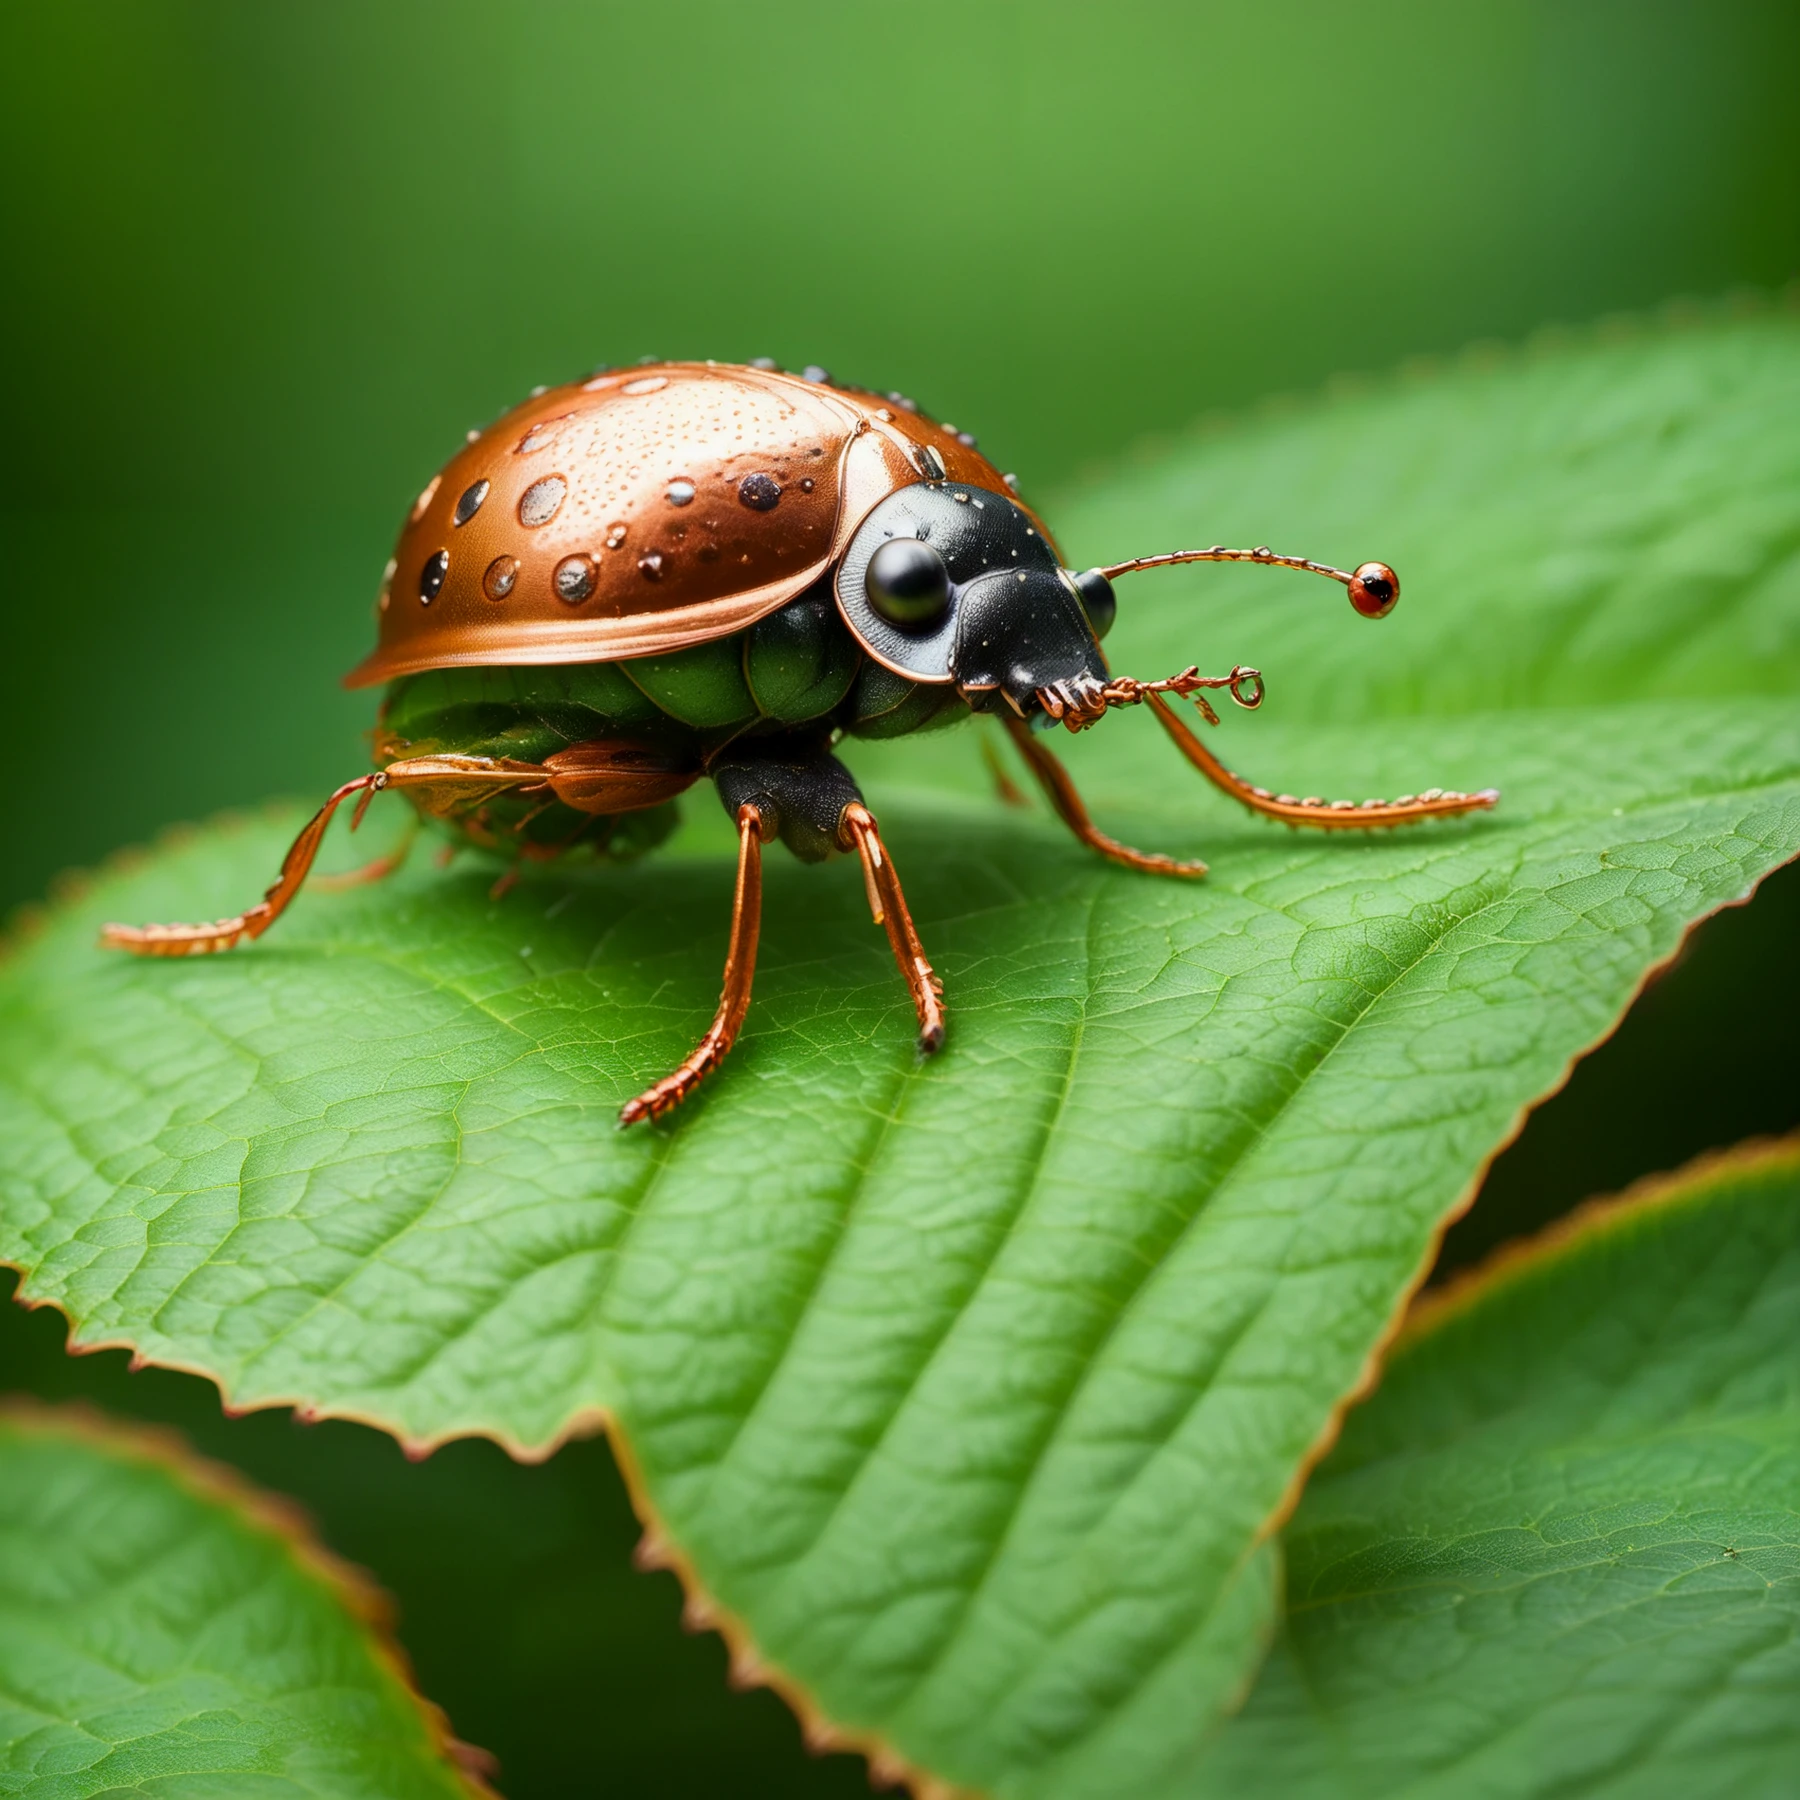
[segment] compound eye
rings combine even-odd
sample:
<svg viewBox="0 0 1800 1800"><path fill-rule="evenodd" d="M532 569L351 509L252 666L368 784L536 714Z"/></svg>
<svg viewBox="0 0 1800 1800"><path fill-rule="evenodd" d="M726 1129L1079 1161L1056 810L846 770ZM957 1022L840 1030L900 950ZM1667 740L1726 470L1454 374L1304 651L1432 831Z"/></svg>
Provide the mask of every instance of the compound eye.
<svg viewBox="0 0 1800 1800"><path fill-rule="evenodd" d="M1348 592L1351 605L1363 618L1382 619L1392 611L1399 597L1399 581L1393 570L1385 564L1371 561L1358 567L1353 573Z"/></svg>
<svg viewBox="0 0 1800 1800"><path fill-rule="evenodd" d="M1117 608L1116 594L1110 581L1097 568L1072 575L1072 580L1095 638L1103 640L1115 622Z"/></svg>
<svg viewBox="0 0 1800 1800"><path fill-rule="evenodd" d="M865 576L865 589L870 603L880 616L899 627L915 629L937 622L948 610L951 598L951 579L943 558L929 545L916 539L895 538L883 543L870 559Z"/></svg>

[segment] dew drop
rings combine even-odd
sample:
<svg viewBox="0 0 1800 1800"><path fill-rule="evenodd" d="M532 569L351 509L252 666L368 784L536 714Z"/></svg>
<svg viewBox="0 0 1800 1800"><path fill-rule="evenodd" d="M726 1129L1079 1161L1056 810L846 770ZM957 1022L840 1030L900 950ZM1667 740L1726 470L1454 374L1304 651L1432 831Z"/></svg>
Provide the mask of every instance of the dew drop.
<svg viewBox="0 0 1800 1800"><path fill-rule="evenodd" d="M651 551L640 557L637 565L640 575L649 580L660 580L664 572L664 558L659 552Z"/></svg>
<svg viewBox="0 0 1800 1800"><path fill-rule="evenodd" d="M480 438L482 433L480 428L469 428L465 433L465 442L471 444L477 442Z"/></svg>
<svg viewBox="0 0 1800 1800"><path fill-rule="evenodd" d="M627 526L622 523L616 523L609 528L605 540L606 549L616 551L624 545L627 537Z"/></svg>
<svg viewBox="0 0 1800 1800"><path fill-rule="evenodd" d="M802 478L800 485L803 492L810 493L814 491L815 485L814 479L810 477Z"/></svg>
<svg viewBox="0 0 1800 1800"><path fill-rule="evenodd" d="M478 512L490 489L490 482L484 478L478 480L463 491L458 500L452 516L453 526L462 527Z"/></svg>
<svg viewBox="0 0 1800 1800"><path fill-rule="evenodd" d="M1019 490L1019 483L1016 474L1006 473L1002 478L1006 486L1015 493Z"/></svg>
<svg viewBox="0 0 1800 1800"><path fill-rule="evenodd" d="M615 374L605 373L598 373L593 377L582 384L582 392L599 392L617 385L621 378Z"/></svg>
<svg viewBox="0 0 1800 1800"><path fill-rule="evenodd" d="M560 475L552 475L535 482L521 496L518 506L518 516L522 524L528 527L540 527L551 521L559 510L567 491L566 483Z"/></svg>
<svg viewBox="0 0 1800 1800"><path fill-rule="evenodd" d="M880 408L875 411L874 416L876 419L884 423L892 421L893 415L887 408Z"/></svg>
<svg viewBox="0 0 1800 1800"><path fill-rule="evenodd" d="M579 604L593 593L596 583L596 569L592 558L584 554L577 554L564 558L554 570L553 581L557 597L570 604Z"/></svg>
<svg viewBox="0 0 1800 1800"><path fill-rule="evenodd" d="M959 431L954 434L958 443L967 448L973 450L978 448L978 440L975 434L965 431Z"/></svg>
<svg viewBox="0 0 1800 1800"><path fill-rule="evenodd" d="M449 556L447 551L440 549L428 558L422 568L419 580L419 592L421 603L427 605L438 596L443 587L449 569Z"/></svg>
<svg viewBox="0 0 1800 1800"><path fill-rule="evenodd" d="M759 472L744 476L738 487L738 496L740 503L749 509L760 512L766 512L774 509L780 500L782 491L778 483L768 473Z"/></svg>
<svg viewBox="0 0 1800 1800"><path fill-rule="evenodd" d="M886 396L888 400L902 410L910 413L918 410L917 403L909 397L898 391L889 391Z"/></svg>
<svg viewBox="0 0 1800 1800"><path fill-rule="evenodd" d="M666 498L671 505L684 507L692 503L696 496L696 489L693 483L684 479L671 481L666 490Z"/></svg>
<svg viewBox="0 0 1800 1800"><path fill-rule="evenodd" d="M776 371L779 365L773 357L758 357L753 359L748 366L753 369L761 371Z"/></svg>
<svg viewBox="0 0 1800 1800"><path fill-rule="evenodd" d="M802 371L802 379L815 384L831 384L832 378L830 371L819 365L806 365Z"/></svg>
<svg viewBox="0 0 1800 1800"><path fill-rule="evenodd" d="M534 423L515 448L515 454L529 454L549 444L561 434L571 415L566 414Z"/></svg>
<svg viewBox="0 0 1800 1800"><path fill-rule="evenodd" d="M411 510L410 522L417 523L430 505L438 490L442 478L440 474L434 476L418 496Z"/></svg>
<svg viewBox="0 0 1800 1800"><path fill-rule="evenodd" d="M643 395L659 391L668 385L667 377L658 375L638 378L625 384L620 391L628 395Z"/></svg>
<svg viewBox="0 0 1800 1800"><path fill-rule="evenodd" d="M495 558L488 566L483 575L482 588L487 598L493 601L503 600L512 592L517 578L519 567L518 559L509 555L502 555Z"/></svg>

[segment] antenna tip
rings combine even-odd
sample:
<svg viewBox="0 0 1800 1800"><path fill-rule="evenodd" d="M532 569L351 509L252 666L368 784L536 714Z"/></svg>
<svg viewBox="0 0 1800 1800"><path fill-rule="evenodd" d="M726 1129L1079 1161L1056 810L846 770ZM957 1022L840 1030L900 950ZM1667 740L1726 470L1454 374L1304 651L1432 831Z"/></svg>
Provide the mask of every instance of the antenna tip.
<svg viewBox="0 0 1800 1800"><path fill-rule="evenodd" d="M1392 611L1399 598L1399 584L1397 576L1389 566L1379 562L1366 562L1355 570L1348 585L1348 596L1353 607L1363 618L1383 619Z"/></svg>

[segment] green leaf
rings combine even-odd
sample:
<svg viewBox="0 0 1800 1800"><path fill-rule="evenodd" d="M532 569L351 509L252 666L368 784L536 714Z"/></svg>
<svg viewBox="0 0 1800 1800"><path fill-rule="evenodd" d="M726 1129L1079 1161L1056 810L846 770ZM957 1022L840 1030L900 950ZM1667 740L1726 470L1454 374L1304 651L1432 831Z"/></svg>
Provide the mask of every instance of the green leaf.
<svg viewBox="0 0 1800 1800"><path fill-rule="evenodd" d="M1310 1796L1788 1795L1800 1758L1800 1362L1800 1139L1722 1160L1601 1207L1427 1306L1308 1492L1285 1537L1290 1579L1286 1628L1243 1715L1224 1730L1198 1793Z"/></svg>
<svg viewBox="0 0 1800 1800"><path fill-rule="evenodd" d="M1210 858L1207 883L1161 882L1096 863L1046 821L995 804L967 736L855 749L952 1005L951 1041L929 1065L913 1056L908 1008L852 867L770 863L756 1010L725 1071L669 1125L619 1134L616 1105L683 1054L712 1012L732 880L723 818L702 803L669 854L632 869L550 870L492 903L486 872L415 870L382 887L308 896L272 937L231 958L135 964L92 948L101 920L211 916L259 892L299 814L193 835L66 904L0 979L0 1249L94 1341L214 1373L237 1405L289 1402L382 1423L418 1444L480 1430L532 1455L610 1415L654 1537L733 1623L742 1663L883 1756L1009 1796L1168 1791L1252 1668L1274 1615L1273 1529L1487 1158L1703 916L1800 851L1800 717L1787 694L1800 638L1800 332L1779 318L1480 367L1204 437L1099 491L1066 522L1083 561L1230 536L1402 567L1407 599L1384 627L1362 626L1326 584L1254 570L1137 577L1122 587L1115 667L1154 676L1201 656L1267 670L1269 706L1218 734L1233 764L1300 794L1501 786L1495 815L1368 840L1298 836L1244 817L1188 776L1143 716L1108 719L1069 755L1104 824L1153 847ZM1680 699L1681 642L1708 647Z"/></svg>
<svg viewBox="0 0 1800 1800"><path fill-rule="evenodd" d="M130 1793L163 1800L420 1800L491 1792L460 1762L480 1758L448 1737L441 1715L411 1690L403 1660L384 1632L382 1595L316 1545L291 1508L249 1487L229 1469L191 1457L170 1434L108 1425L87 1409L52 1410L15 1404L0 1409L0 1793L55 1800Z"/></svg>

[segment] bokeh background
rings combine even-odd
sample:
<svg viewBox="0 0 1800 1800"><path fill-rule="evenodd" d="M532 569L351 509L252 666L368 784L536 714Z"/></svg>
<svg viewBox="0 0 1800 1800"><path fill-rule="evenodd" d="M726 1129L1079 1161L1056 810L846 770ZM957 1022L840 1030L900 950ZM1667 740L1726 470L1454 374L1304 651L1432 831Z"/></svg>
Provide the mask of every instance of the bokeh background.
<svg viewBox="0 0 1800 1800"><path fill-rule="evenodd" d="M969 0L888 6L329 0L282 8L222 0L66 0L7 10L0 64L5 586L0 698L16 754L0 903L30 901L57 875L169 824L283 791L315 796L359 767L373 702L335 685L367 645L376 580L404 506L473 425L545 382L644 355L778 358L909 392L969 430L1046 505L1143 438L1271 393L1560 322L1788 283L1800 270L1800 10L1789 0L1376 0L1230 4ZM485 1444L454 1445L417 1469L357 1427L222 1420L210 1388L101 1357L68 1361L54 1319L0 1315L0 1379L163 1417L314 1507L333 1541L395 1589L422 1680L466 1735L501 1752L508 1794L864 1792L859 1763L808 1759L777 1701L726 1693L717 1641L680 1637L672 1582L628 1572L631 1522L600 1444L524 1471ZM1499 1164L1452 1257L1708 1144L1800 1123L1800 883L1790 871L1747 910L1717 920Z"/></svg>

